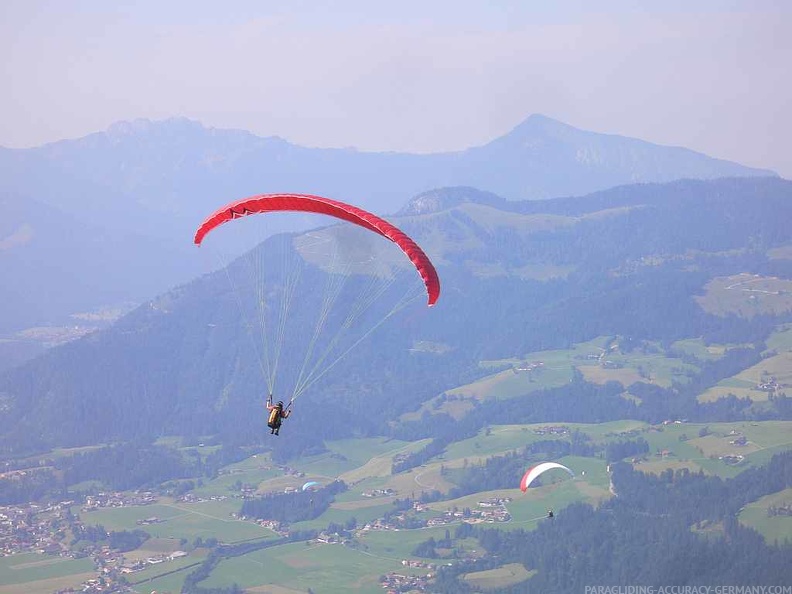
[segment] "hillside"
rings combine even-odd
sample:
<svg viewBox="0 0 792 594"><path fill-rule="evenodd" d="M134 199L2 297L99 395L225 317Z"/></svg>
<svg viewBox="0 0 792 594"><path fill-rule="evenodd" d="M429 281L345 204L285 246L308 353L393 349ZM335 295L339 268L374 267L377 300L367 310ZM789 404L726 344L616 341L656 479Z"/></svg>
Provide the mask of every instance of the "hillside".
<svg viewBox="0 0 792 594"><path fill-rule="evenodd" d="M511 200L520 200L584 194L622 184L692 178L704 179L731 176L770 176L774 173L714 159L682 148L660 146L638 140L583 131L536 114L505 135L485 145L451 153L435 154L364 153L351 149L317 149L298 146L276 137L262 138L243 131L211 129L185 119L121 122L103 132L30 149L0 149L0 274L14 283L4 283L0 298L6 305L0 313L0 334L49 323L70 324L69 315L116 305L120 294L125 302L149 298L206 270L207 264L189 252L192 232L206 215L227 201L260 192L288 191L316 193L348 201L381 214L398 211L408 197L443 186L471 186L485 189ZM253 246L250 236L241 231L237 239L237 252ZM295 220L275 231L307 229L305 221ZM30 308L22 306L13 294L35 296ZM82 279L82 283L57 283L59 274ZM45 259L47 267L25 264ZM33 237L27 242L16 241L22 235Z"/></svg>
<svg viewBox="0 0 792 594"><path fill-rule="evenodd" d="M155 240L131 228L124 230L113 230L100 223L86 222L79 216L66 213L48 204L34 200L20 200L0 195L0 271L5 280L0 287L0 302L4 303L0 319L0 336L11 331L38 326L80 324L79 319L70 316L108 305L139 302L160 290L176 275L180 274L180 267L191 250L174 240Z"/></svg>
<svg viewBox="0 0 792 594"><path fill-rule="evenodd" d="M442 414L433 424L407 423L395 428L388 424L443 392L493 373L478 366L482 360L511 358L616 334L638 343L649 340L667 343L688 337L738 347L713 368L703 367L686 390L637 383L640 407L618 396L623 389L577 381L560 396L549 393L526 407L518 399L498 413L531 422L556 419L589 422L631 417L655 422L676 415L733 420L750 415L787 415L779 409L754 410L720 401L698 405L695 398L708 386L754 363L773 328L790 319L792 303L750 318L727 312L709 313L696 301L712 279L743 273L792 279L792 261L779 256L792 241L789 229L792 183L778 179L726 180L623 187L584 197L540 202L505 202L471 189L452 189L418 197L395 222L415 237L438 266L443 288L439 304L430 311L418 304L393 323L385 324L365 344L343 360L301 399L287 437L273 446L284 455L322 449L323 440L354 434L382 435L393 431L410 439L474 430L482 425L476 413L465 416L467 425L449 424ZM243 266L239 261L226 271L210 274L166 294L130 313L109 329L59 348L1 377L2 408L0 423L6 452L131 439L154 439L163 435L214 436L224 443L258 443L261 437L262 383L258 364L228 280ZM302 234L272 238L257 249L264 253L298 254ZM339 238L346 227L332 226L310 233L311 240ZM293 339L311 335L308 320L298 316ZM311 279L317 288L325 282L321 269L312 268ZM284 376L294 372L297 361L284 362ZM746 293L748 301L764 297Z"/></svg>

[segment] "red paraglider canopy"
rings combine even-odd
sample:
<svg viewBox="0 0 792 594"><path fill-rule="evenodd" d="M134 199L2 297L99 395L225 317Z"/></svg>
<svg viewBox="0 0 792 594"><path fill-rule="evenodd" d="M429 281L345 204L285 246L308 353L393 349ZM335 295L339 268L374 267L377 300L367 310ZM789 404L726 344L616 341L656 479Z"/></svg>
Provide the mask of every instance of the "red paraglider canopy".
<svg viewBox="0 0 792 594"><path fill-rule="evenodd" d="M424 282L428 296L428 306L434 305L439 297L440 289L439 277L431 261L417 244L398 228L379 217L364 210L342 202L314 195L300 194L262 194L239 200L222 207L213 213L199 226L194 238L194 243L199 246L207 234L216 227L234 219L253 214L277 211L298 211L329 215L363 227L391 240L398 245L415 266Z"/></svg>

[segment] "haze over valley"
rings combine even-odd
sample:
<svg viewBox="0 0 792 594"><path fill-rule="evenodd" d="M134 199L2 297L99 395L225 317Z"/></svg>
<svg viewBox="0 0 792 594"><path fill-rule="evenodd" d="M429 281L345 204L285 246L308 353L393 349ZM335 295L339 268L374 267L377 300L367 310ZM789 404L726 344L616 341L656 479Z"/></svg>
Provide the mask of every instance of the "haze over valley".
<svg viewBox="0 0 792 594"><path fill-rule="evenodd" d="M792 187L787 152L789 83L777 74L790 12L772 2L588 6L558 3L364 5L350 0L327 6L239 2L219 10L202 6L12 3L2 8L9 92L0 100L0 495L0 593L220 594L364 592L617 594L668 593L789 594L792 580Z"/></svg>

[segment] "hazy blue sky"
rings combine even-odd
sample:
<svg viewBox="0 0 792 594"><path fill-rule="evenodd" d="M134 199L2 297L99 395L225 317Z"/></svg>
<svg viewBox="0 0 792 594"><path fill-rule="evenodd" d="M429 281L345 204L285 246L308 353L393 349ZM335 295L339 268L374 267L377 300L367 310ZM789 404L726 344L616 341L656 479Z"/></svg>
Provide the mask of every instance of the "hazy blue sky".
<svg viewBox="0 0 792 594"><path fill-rule="evenodd" d="M108 1L0 0L0 75L6 82L0 97L0 146L23 147L102 130L115 121L140 117L159 119L182 114L211 126L247 129L261 136L277 135L306 146L353 146L365 150L432 151L462 149L502 135L532 113L542 113L581 128L636 137L663 144L680 145L750 165L772 168L792 179L792 2L784 0L530 1L403 0L182 2L137 0L133 9Z"/></svg>

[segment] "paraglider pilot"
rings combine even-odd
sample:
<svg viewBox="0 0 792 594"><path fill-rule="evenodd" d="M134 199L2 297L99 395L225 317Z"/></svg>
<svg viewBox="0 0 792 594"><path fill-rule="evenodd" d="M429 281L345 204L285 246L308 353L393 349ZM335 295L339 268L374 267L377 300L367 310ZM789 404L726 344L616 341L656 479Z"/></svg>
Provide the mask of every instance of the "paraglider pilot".
<svg viewBox="0 0 792 594"><path fill-rule="evenodd" d="M279 431L282 421L290 416L291 412L290 408L294 400L290 401L289 406L284 409L284 403L278 400L277 404L273 405L272 394L269 394L266 405L268 412L269 410L268 426L271 430L271 434L279 435Z"/></svg>

